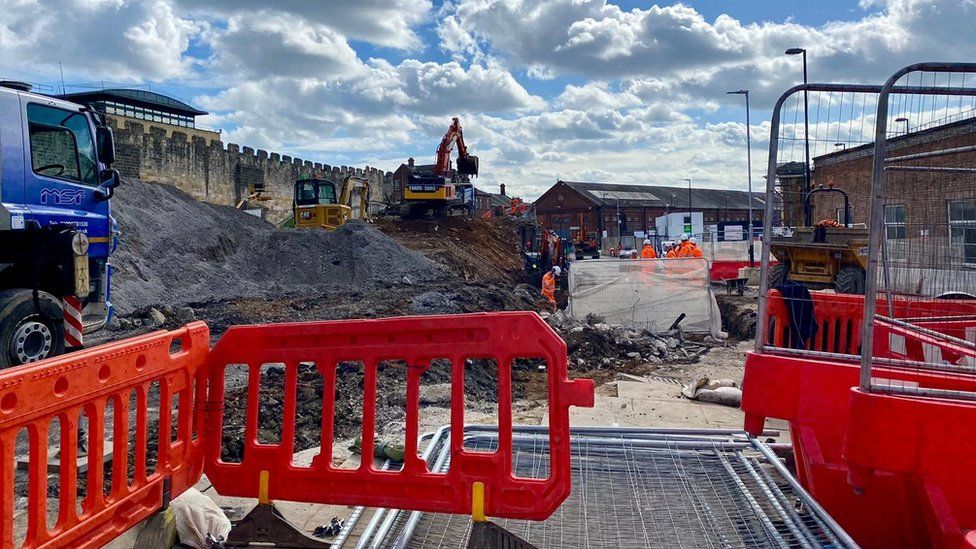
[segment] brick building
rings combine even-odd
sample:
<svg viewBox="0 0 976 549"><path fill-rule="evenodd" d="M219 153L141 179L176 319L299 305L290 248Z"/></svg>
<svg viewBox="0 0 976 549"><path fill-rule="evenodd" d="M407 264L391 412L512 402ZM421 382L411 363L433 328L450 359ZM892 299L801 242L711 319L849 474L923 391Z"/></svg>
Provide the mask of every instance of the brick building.
<svg viewBox="0 0 976 549"><path fill-rule="evenodd" d="M500 184L499 189L500 193L492 193L475 188L475 212L480 215L490 210L493 216L499 216L503 214L503 210L510 206L510 197L506 196L505 184Z"/></svg>
<svg viewBox="0 0 976 549"><path fill-rule="evenodd" d="M625 219L624 236L640 231L648 234L654 232L656 217L673 212L687 212L689 203L689 187L614 184L606 183L564 181L560 180L538 198L534 204L538 223L541 227L551 228L564 237L569 237L570 228L583 224L589 231L595 230L601 235L604 230L609 238L617 237L619 219ZM691 211L702 212L706 226L732 221L748 222L749 193L744 191L697 188L693 187L691 193ZM764 193L753 192L753 216L756 223L761 222L765 205ZM618 208L621 216L618 220Z"/></svg>
<svg viewBox="0 0 976 549"><path fill-rule="evenodd" d="M966 264L976 264L976 117L909 133L888 140L884 215L887 239L905 241L906 245L918 244L915 253L924 248L947 247L947 238L952 240L953 255L964 256ZM868 223L874 143L835 152L814 158L813 185L831 184L850 193L851 215L853 223ZM842 199L835 195L820 195L814 199L814 222L826 218L843 220ZM936 151L948 150L950 154L930 154Z"/></svg>

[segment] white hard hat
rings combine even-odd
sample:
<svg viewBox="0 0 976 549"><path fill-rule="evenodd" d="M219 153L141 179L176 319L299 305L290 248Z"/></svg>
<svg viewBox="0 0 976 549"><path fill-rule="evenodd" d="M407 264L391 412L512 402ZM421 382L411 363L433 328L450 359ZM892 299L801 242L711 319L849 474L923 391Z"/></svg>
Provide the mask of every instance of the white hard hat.
<svg viewBox="0 0 976 549"><path fill-rule="evenodd" d="M650 245L651 243L652 242L648 239L645 239L643 242L644 245Z"/></svg>
<svg viewBox="0 0 976 549"><path fill-rule="evenodd" d="M689 235L687 234L682 234L680 238L681 241L685 241L689 240Z"/></svg>
<svg viewBox="0 0 976 549"><path fill-rule="evenodd" d="M697 244L698 242L697 238L691 236L690 241L693 244Z"/></svg>
<svg viewBox="0 0 976 549"><path fill-rule="evenodd" d="M554 274L554 275L558 276L561 274L561 270L559 266L553 266L552 271Z"/></svg>

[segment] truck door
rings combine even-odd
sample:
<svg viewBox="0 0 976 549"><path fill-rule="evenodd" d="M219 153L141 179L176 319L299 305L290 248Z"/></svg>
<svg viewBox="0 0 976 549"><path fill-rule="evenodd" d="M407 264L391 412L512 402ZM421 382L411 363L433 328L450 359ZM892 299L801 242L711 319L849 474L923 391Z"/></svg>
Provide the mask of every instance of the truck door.
<svg viewBox="0 0 976 549"><path fill-rule="evenodd" d="M89 252L92 257L107 257L110 233L109 201L95 197L99 183L100 166L97 161L94 133L89 117L76 106L61 102L40 100L22 96L24 119L24 150L28 151L24 160L25 186L25 200L28 211L27 219L36 221L42 226L58 223L71 223L88 235L91 246Z"/></svg>

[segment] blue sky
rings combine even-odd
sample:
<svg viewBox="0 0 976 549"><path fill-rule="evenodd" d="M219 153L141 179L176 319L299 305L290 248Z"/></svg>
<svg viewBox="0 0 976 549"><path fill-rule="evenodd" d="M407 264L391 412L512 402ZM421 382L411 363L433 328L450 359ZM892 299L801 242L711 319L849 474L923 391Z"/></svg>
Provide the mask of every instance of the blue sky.
<svg viewBox="0 0 976 549"><path fill-rule="evenodd" d="M461 117L469 147L482 158L481 185L489 189L504 181L511 192L533 199L559 178L667 185L690 175L701 186L743 188L745 183L745 131L742 99L724 92L748 87L753 99L754 180L761 177L770 105L781 92L801 79L799 58L782 55L785 47L807 47L811 81L877 83L902 65L925 60L958 60L973 49L976 0L691 1L679 4L628 0L316 0L38 0L41 7L19 0L0 0L0 75L60 87L59 61L63 64L66 82L71 86L130 85L162 91L212 112L199 124L222 129L224 140L331 164L368 165L393 170L410 155L428 162L452 115ZM57 14L74 13L70 21Z"/></svg>

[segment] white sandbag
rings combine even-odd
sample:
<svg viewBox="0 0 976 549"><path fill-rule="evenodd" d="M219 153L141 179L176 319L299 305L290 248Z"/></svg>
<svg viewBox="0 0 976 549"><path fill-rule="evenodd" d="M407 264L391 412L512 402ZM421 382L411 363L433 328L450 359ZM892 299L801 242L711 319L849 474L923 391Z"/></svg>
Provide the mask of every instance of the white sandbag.
<svg viewBox="0 0 976 549"><path fill-rule="evenodd" d="M195 489L191 488L169 503L176 521L176 531L182 544L199 549L210 549L211 545L208 541L208 533L211 538L221 542L226 540L231 528L231 523L219 506L210 498Z"/></svg>

